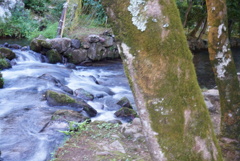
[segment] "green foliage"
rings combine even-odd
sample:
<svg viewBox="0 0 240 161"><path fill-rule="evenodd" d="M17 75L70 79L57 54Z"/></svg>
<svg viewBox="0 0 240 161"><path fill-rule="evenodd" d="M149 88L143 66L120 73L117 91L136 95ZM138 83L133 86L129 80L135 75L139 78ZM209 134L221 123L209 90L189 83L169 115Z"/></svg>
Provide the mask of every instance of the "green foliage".
<svg viewBox="0 0 240 161"><path fill-rule="evenodd" d="M48 12L49 10L47 6L47 2L48 4L49 0L24 0L25 8L30 9L35 13L39 15L43 15L45 13L43 12Z"/></svg>
<svg viewBox="0 0 240 161"><path fill-rule="evenodd" d="M89 122L89 119L85 120L84 122L80 123L72 121L69 121L69 130L67 131L58 131L61 132L67 135L79 134L83 131L84 131L88 130L88 126L87 126Z"/></svg>
<svg viewBox="0 0 240 161"><path fill-rule="evenodd" d="M190 11L188 17L187 26L185 27L189 28L193 28L196 23L197 22L201 20L205 15L206 17L206 8L205 1L203 0L194 0L193 3L192 9ZM181 21L184 22L185 18L185 14L190 4L188 0L182 0L184 1L177 0L176 2L180 13Z"/></svg>
<svg viewBox="0 0 240 161"><path fill-rule="evenodd" d="M95 21L98 22L99 25L105 24L107 20L107 16L103 7L101 3L101 0L97 1L93 0L83 0L83 14L85 14L91 17L94 17Z"/></svg>
<svg viewBox="0 0 240 161"><path fill-rule="evenodd" d="M1 70L8 67L9 65L5 58L0 58L0 68Z"/></svg>
<svg viewBox="0 0 240 161"><path fill-rule="evenodd" d="M19 7L14 8L12 12L12 16L10 18L3 20L5 21L0 21L0 37L8 37L6 36L20 38L22 37L25 37L30 34L29 33L37 28L37 21L33 20L30 15L30 11L29 10L25 10L23 7L19 6Z"/></svg>
<svg viewBox="0 0 240 161"><path fill-rule="evenodd" d="M49 23L46 28L45 30L40 31L37 29L36 29L27 35L27 38L30 40L39 36L40 35L41 35L47 38L55 38L56 36L57 29L58 25L58 22L56 22L52 24Z"/></svg>

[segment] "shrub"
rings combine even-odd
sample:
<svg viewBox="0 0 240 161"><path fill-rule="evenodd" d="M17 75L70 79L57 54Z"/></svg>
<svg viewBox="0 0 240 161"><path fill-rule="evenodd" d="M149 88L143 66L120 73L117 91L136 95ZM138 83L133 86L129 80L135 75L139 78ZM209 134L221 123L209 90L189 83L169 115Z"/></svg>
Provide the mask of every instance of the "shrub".
<svg viewBox="0 0 240 161"><path fill-rule="evenodd" d="M9 18L4 21L6 22L0 21L0 37L13 37L18 38L25 37L32 31L37 28L37 21L31 19L30 12L29 10L25 10L23 7L19 6L15 8L14 8L12 12L12 16Z"/></svg>
<svg viewBox="0 0 240 161"><path fill-rule="evenodd" d="M40 35L44 36L46 38L51 38L49 39L57 37L56 36L57 28L58 26L58 22L56 22L52 24L48 24L45 30L40 31L37 29L36 29L30 33L27 37L27 38L31 40L32 39L38 37Z"/></svg>

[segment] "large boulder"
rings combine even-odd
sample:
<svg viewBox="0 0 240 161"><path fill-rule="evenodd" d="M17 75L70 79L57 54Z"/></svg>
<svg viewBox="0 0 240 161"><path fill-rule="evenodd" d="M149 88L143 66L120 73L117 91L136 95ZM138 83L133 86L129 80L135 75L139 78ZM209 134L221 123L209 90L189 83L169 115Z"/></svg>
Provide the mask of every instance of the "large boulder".
<svg viewBox="0 0 240 161"><path fill-rule="evenodd" d="M85 101L77 99L66 94L55 91L49 90L46 93L46 97L47 101L50 106L68 106L77 108L82 109L91 117L92 117L96 116L97 112L97 111L85 102Z"/></svg>
<svg viewBox="0 0 240 161"><path fill-rule="evenodd" d="M69 48L63 55L67 58L69 63L78 64L82 63L82 62L86 61L87 57L87 50L85 49L77 49Z"/></svg>
<svg viewBox="0 0 240 161"><path fill-rule="evenodd" d="M51 50L51 44L46 41L46 38L40 35L38 35L40 36L36 38L31 41L30 45L30 49L36 52L40 53L45 54L45 52L49 50L50 48Z"/></svg>
<svg viewBox="0 0 240 161"><path fill-rule="evenodd" d="M3 48L5 47L1 48L0 49L0 58L6 58L10 60L14 59L15 57L16 59L16 54L11 50L7 48Z"/></svg>
<svg viewBox="0 0 240 161"><path fill-rule="evenodd" d="M93 43L91 44L89 49L88 50L88 57L89 59L94 61L98 61L107 57L106 53L106 49L102 46L102 44L98 42L99 43Z"/></svg>
<svg viewBox="0 0 240 161"><path fill-rule="evenodd" d="M51 62L53 64L62 62L62 56L60 55L56 49L52 49L48 51L47 51L46 56L48 59L50 64Z"/></svg>
<svg viewBox="0 0 240 161"><path fill-rule="evenodd" d="M71 39L67 38L55 38L53 39L49 39L45 40L47 41L47 43L51 44L51 48L54 49L56 49L58 53L62 54L63 53L67 51L67 49L71 47Z"/></svg>
<svg viewBox="0 0 240 161"><path fill-rule="evenodd" d="M76 39L72 39L71 42L71 47L77 49L79 49L81 47L81 43L80 40Z"/></svg>

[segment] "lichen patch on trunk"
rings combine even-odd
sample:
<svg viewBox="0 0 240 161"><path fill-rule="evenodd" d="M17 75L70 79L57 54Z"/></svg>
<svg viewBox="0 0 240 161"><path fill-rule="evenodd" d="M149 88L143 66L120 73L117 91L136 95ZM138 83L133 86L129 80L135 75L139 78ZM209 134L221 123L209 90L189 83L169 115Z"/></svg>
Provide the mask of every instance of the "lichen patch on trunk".
<svg viewBox="0 0 240 161"><path fill-rule="evenodd" d="M128 11L130 11L132 15L132 22L139 30L144 31L146 30L146 26L148 18L145 14L142 13L145 12L147 10L147 6L144 4L146 4L145 0L130 0L130 6L128 7Z"/></svg>

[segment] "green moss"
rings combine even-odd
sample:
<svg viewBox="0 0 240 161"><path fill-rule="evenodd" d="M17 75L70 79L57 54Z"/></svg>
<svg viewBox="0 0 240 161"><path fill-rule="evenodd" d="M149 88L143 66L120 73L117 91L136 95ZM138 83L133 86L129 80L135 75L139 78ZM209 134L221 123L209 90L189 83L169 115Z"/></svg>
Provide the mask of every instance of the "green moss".
<svg viewBox="0 0 240 161"><path fill-rule="evenodd" d="M10 67L12 66L5 60L7 59L0 59L0 70L6 69Z"/></svg>
<svg viewBox="0 0 240 161"><path fill-rule="evenodd" d="M58 53L56 49L52 49L50 50L46 53L47 59L48 57L49 63L50 63L54 64L62 61L61 55Z"/></svg>
<svg viewBox="0 0 240 161"><path fill-rule="evenodd" d="M30 44L30 49L36 52L41 52L42 48L41 44L42 40L40 40L36 38L37 39L33 39Z"/></svg>
<svg viewBox="0 0 240 161"><path fill-rule="evenodd" d="M49 90L49 92L48 90L46 94L48 98L49 97L53 99L58 103L62 104L75 103L77 102L72 98L65 94L63 94L52 91Z"/></svg>
<svg viewBox="0 0 240 161"><path fill-rule="evenodd" d="M137 117L137 113L135 112L136 111L127 107L122 107L122 108L115 112L114 114L118 117L130 117L134 118Z"/></svg>
<svg viewBox="0 0 240 161"><path fill-rule="evenodd" d="M135 73L131 73L126 62L125 72L129 80L132 89L140 91L145 100L140 100L146 107L150 115L150 119L153 130L159 134L156 136L165 156L170 160L202 160L202 154L194 152L193 148L196 146L195 136L207 141L206 142L207 149L212 149L212 143L218 148L218 160L222 160L218 145L212 129L210 118L199 87L197 83L196 75L192 61L193 57L189 49L182 25L180 19L179 14L174 0L166 1L159 1L162 11L161 13L169 20L169 27L163 28L164 23L160 20L154 23L150 17L147 24L147 29L143 32L138 30L136 26L132 24L132 15L125 11L129 5L129 1L125 1L121 0L113 3L109 0L106 0L104 5L111 9L114 12L110 14L109 19L114 22L113 29L117 37L130 47L130 54L134 55L133 66L131 70ZM185 124L186 120L185 111L190 111L188 125ZM127 59L121 52L123 60Z"/></svg>
<svg viewBox="0 0 240 161"><path fill-rule="evenodd" d="M10 60L11 60L15 58L16 58L16 54L11 50L7 48L0 48L0 58L6 58Z"/></svg>
<svg viewBox="0 0 240 161"><path fill-rule="evenodd" d="M45 40L46 41L41 41L40 43L42 47L49 49L53 48L52 47L51 43L50 43Z"/></svg>

